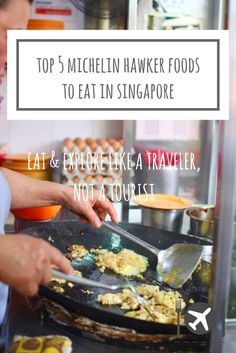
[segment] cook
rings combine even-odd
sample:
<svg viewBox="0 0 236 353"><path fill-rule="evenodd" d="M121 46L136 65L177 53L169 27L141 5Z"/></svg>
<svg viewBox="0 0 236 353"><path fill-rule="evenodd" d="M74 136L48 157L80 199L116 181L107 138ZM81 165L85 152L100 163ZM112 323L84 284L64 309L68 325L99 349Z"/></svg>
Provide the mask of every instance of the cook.
<svg viewBox="0 0 236 353"><path fill-rule="evenodd" d="M98 196L95 192L93 197L86 201L75 201L73 197L73 189L66 186L50 182L39 181L6 169L0 168L0 235L0 277L0 324L1 326L6 316L6 312L8 292L8 284L24 295L31 296L37 293L39 285L48 283L51 278L51 266L54 265L62 271L69 274L73 272L72 268L61 253L55 248L44 241L29 236L21 235L4 235L4 224L8 215L10 208L23 208L57 204L61 204L77 213L82 214L93 226L98 227L101 225L100 220L109 214L113 222L117 222L117 217L112 205L108 200L99 200ZM30 15L30 6L33 0L0 0L0 84L3 80L7 54L7 29L25 29ZM0 350L1 348L1 339L5 337L6 332L0 332Z"/></svg>

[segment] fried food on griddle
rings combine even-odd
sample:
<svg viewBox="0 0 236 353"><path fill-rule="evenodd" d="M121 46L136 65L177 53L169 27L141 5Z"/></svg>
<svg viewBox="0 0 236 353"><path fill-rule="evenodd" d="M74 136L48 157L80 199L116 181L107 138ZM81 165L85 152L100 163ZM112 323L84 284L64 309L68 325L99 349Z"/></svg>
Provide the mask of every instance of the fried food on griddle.
<svg viewBox="0 0 236 353"><path fill-rule="evenodd" d="M136 288L138 293L143 297L147 306L153 317L151 317L148 313L137 301L134 296L129 289L123 289L121 293L107 293L103 295L99 295L97 299L98 302L104 305L117 305L121 307L121 309L127 310L125 316L148 321L154 321L159 323L172 324L177 324L176 301L180 299L182 302L182 310L185 306L185 302L179 292L175 291L164 291L160 290L159 286L151 285L147 285L145 284ZM181 323L184 324L184 318L182 314L181 319Z"/></svg>
<svg viewBox="0 0 236 353"><path fill-rule="evenodd" d="M73 288L74 286L74 284L70 282L68 282L64 279L59 278L55 277L52 277L50 284L50 287L58 293L64 293L65 289L64 290L64 286L66 283L69 288ZM82 273L80 271L76 270L75 269L73 275L80 277L82 276Z"/></svg>
<svg viewBox="0 0 236 353"><path fill-rule="evenodd" d="M117 253L114 253L105 249L94 249L95 255L96 264L100 269L102 273L106 268L111 270L118 274L126 276L137 276L146 271L148 264L147 258L128 249L124 249Z"/></svg>
<svg viewBox="0 0 236 353"><path fill-rule="evenodd" d="M140 309L138 310L132 311L128 311L125 315L125 316L137 319L148 321L152 321L164 324L177 324L177 315L176 311L169 309L166 307L162 306L148 305L148 308L152 315L152 317L150 317L150 316L144 308L140 307ZM183 315L181 315L180 320L180 324L183 325L184 323L184 319Z"/></svg>
<svg viewBox="0 0 236 353"><path fill-rule="evenodd" d="M75 285L71 282L68 282L67 285L69 288L73 288L74 286Z"/></svg>
<svg viewBox="0 0 236 353"><path fill-rule="evenodd" d="M184 300L178 291L171 290L169 291L160 290L159 286L145 284L137 288L138 294L140 294L145 300L149 300L153 298L155 303L159 305L163 305L171 309L175 310L176 306L176 301L177 299ZM182 307L182 308L185 306L184 301Z"/></svg>
<svg viewBox="0 0 236 353"><path fill-rule="evenodd" d="M66 283L66 280L64 279L59 278L55 277L52 277L51 280L51 282L55 283L59 285L62 285Z"/></svg>
<svg viewBox="0 0 236 353"><path fill-rule="evenodd" d="M87 289L88 290L81 290L84 294L89 295L93 295L94 293L94 292Z"/></svg>
<svg viewBox="0 0 236 353"><path fill-rule="evenodd" d="M68 248L68 252L67 257L71 260L75 260L79 261L80 260L88 254L88 250L82 245L77 244L73 244Z"/></svg>
<svg viewBox="0 0 236 353"><path fill-rule="evenodd" d="M139 304L129 289L123 289L121 293L107 293L103 295L98 295L98 297L97 301L104 305L117 305L121 307L121 309L128 310L133 309L137 309L139 306Z"/></svg>
<svg viewBox="0 0 236 353"><path fill-rule="evenodd" d="M63 294L61 293L64 293L65 289L64 288L60 286L55 285L52 287L55 292Z"/></svg>
<svg viewBox="0 0 236 353"><path fill-rule="evenodd" d="M73 274L76 276L81 277L82 275L82 273L80 271L76 270L75 269Z"/></svg>

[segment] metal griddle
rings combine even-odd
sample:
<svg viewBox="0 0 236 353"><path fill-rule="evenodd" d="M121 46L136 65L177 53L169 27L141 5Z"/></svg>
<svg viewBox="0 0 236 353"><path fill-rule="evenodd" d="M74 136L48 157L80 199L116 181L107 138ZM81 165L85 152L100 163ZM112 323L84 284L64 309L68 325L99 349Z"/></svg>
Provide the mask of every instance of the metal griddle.
<svg viewBox="0 0 236 353"><path fill-rule="evenodd" d="M151 258L149 253L145 253L144 249L126 239L112 233L104 229L95 229L88 225L83 225L76 221L63 221L61 222L47 222L35 227L26 230L25 233L45 240L52 239L53 245L60 249L63 253L67 253L67 247L73 244L80 244L85 246L88 250L100 247L116 252L120 251L123 248L131 249L149 258L149 266L144 275L145 280L140 280L130 277L131 283L136 286L140 285L144 283L151 284L159 284L156 279L155 262L155 258ZM98 294L106 293L106 290L95 288L90 288L76 285L72 288L65 286L65 292L62 294L57 293L49 287L40 287L40 295L60 304L69 310L82 314L95 321L117 326L136 330L137 332L150 334L156 333L176 334L176 325L154 323L124 316L124 311L117 307L109 306L103 306L97 302L97 298ZM120 223L121 227L153 245L161 249L165 249L175 243L196 243L209 246L209 242L205 242L186 235L182 235L150 227L139 225ZM80 270L83 276L94 280L103 281L107 283L114 283L119 281L120 276L106 270L103 274L95 264L93 256L88 255L79 262L73 261L74 268ZM203 301L201 288L194 288L192 282L188 281L180 291L186 302L193 297L195 301ZM88 289L95 293L89 295L83 292ZM188 333L186 328L182 326L181 333ZM168 288L162 286L163 290Z"/></svg>

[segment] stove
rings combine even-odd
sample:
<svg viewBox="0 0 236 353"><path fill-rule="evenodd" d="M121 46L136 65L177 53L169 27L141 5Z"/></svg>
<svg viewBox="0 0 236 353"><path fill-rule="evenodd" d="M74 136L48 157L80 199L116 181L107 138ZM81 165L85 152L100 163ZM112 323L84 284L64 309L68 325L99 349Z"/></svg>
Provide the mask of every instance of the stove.
<svg viewBox="0 0 236 353"><path fill-rule="evenodd" d="M92 352L96 350L96 353L116 352L125 353L130 353L135 351L137 353L148 352L173 352L177 353L190 352L208 352L208 340L200 340L197 336L187 335L179 337L175 335L161 335L157 333L153 335L141 334L137 334L134 330L117 327L114 325L107 325L96 322L85 317L66 310L58 305L46 299L37 297L32 300L18 300L16 294L12 297L11 308L15 306L15 310L11 311L10 329L11 335L16 334L24 334L29 336L59 333L68 335L74 344L73 352ZM40 224L43 222L36 222L16 220L15 225L15 231L20 232ZM79 217L69 212L57 216L53 223L63 219L67 219L79 220ZM136 225L134 223L134 235Z"/></svg>

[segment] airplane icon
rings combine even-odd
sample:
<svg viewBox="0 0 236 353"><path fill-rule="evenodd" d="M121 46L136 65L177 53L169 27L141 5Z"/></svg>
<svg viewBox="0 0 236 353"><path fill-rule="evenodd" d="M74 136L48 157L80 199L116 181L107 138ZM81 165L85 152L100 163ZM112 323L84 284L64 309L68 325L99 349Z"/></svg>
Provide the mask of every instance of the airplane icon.
<svg viewBox="0 0 236 353"><path fill-rule="evenodd" d="M202 324L206 332L209 330L208 324L206 319L207 315L211 312L211 308L209 307L202 313L196 311L190 310L188 310L188 314L189 314L193 316L197 318L196 319L194 322L191 323L190 321L188 324L195 332L200 322Z"/></svg>
<svg viewBox="0 0 236 353"><path fill-rule="evenodd" d="M206 303L202 302L197 302L187 307L184 315L185 317L185 324L187 328L190 332L195 334L198 335L204 335L210 333L214 329L215 325L215 313L213 308ZM195 322L194 320L195 317Z"/></svg>

